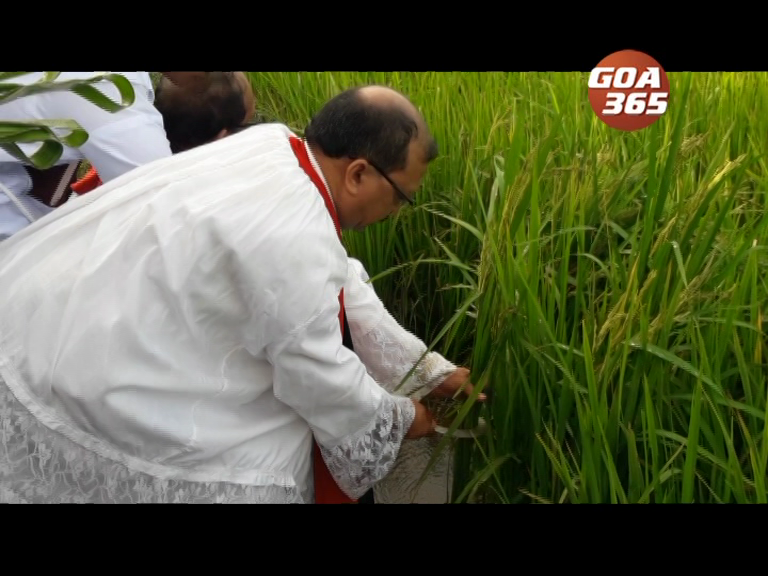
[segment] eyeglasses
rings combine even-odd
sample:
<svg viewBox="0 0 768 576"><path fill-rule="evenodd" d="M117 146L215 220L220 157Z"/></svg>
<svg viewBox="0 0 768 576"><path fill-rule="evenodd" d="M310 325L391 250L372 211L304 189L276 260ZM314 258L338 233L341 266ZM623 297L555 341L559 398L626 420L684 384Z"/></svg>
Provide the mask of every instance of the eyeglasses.
<svg viewBox="0 0 768 576"><path fill-rule="evenodd" d="M412 205L415 203L409 196L405 194L399 186L380 168L376 164L369 160L366 161L385 179L386 179L396 192L403 202L406 202Z"/></svg>

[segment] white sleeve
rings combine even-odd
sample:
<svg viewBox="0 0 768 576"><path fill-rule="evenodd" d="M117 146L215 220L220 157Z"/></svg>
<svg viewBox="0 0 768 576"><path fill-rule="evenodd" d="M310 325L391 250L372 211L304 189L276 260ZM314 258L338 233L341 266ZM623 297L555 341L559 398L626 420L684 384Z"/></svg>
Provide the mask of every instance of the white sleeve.
<svg viewBox="0 0 768 576"><path fill-rule="evenodd" d="M341 489L351 498L358 498L390 472L397 458L401 444L415 417L415 407L410 399L389 394L369 376L357 356L343 345L341 336L338 304L326 308L303 327L268 348L267 354L274 369L274 392L278 400L292 407L310 426L330 472Z"/></svg>
<svg viewBox="0 0 768 576"><path fill-rule="evenodd" d="M273 177L262 187L270 193L263 205L268 206L270 201L280 207L272 211L268 225L249 217L248 209L234 212L223 221L221 227L235 267L233 281L245 298L249 315L244 320L242 337L245 347L268 360L272 367L273 392L276 399L293 409L308 425L337 484L350 498L358 498L389 473L395 463L402 442L414 421L416 411L412 399L391 395L371 377L357 355L344 346L341 332L339 295L347 276L347 257L322 199L310 180L300 173L295 183L293 176Z"/></svg>
<svg viewBox="0 0 768 576"><path fill-rule="evenodd" d="M426 395L458 368L435 351L427 354L407 381L399 388L400 383L427 350L425 343L402 327L386 309L369 282L368 275L359 260L350 258L345 289L345 306L355 351L373 378L386 389L398 395L408 395L417 399Z"/></svg>
<svg viewBox="0 0 768 576"><path fill-rule="evenodd" d="M154 94L148 73L124 72L124 76L131 82L135 92L135 101L131 106L113 113L107 112L85 99L73 94L63 93L50 103L55 104L57 117L73 118L88 132L88 140L80 149L81 153L96 169L103 182L107 182L137 167L172 154L161 115L154 105ZM120 101L119 93L113 84L104 81L93 85L113 101Z"/></svg>
<svg viewBox="0 0 768 576"><path fill-rule="evenodd" d="M131 170L172 154L162 122L158 123L150 116L145 117L127 118L122 121L108 124L90 133L88 141L81 148L83 155L97 171L101 180L105 183L126 173Z"/></svg>

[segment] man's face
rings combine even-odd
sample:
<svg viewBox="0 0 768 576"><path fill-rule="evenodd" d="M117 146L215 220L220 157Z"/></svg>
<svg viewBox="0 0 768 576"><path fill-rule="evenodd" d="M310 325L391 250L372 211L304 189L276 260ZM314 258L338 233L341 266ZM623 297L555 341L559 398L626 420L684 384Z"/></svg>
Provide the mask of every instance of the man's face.
<svg viewBox="0 0 768 576"><path fill-rule="evenodd" d="M397 213L408 201L404 196L412 200L426 173L428 165L424 158L424 147L418 140L410 143L407 163L405 169L386 174L389 180L367 161L360 159L350 163L346 171L344 188L338 200L340 216L343 228L361 230L370 225L383 220Z"/></svg>

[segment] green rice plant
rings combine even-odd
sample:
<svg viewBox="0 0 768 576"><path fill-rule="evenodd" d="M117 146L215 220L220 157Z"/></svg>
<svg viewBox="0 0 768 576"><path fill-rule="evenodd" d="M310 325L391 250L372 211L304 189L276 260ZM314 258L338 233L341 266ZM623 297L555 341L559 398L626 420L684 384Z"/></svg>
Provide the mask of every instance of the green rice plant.
<svg viewBox="0 0 768 576"><path fill-rule="evenodd" d="M766 502L768 451L765 311L768 298L766 241L768 176L764 136L768 131L768 75L764 73L670 73L671 99L668 113L649 129L627 134L604 126L589 107L584 73L389 72L311 73L251 73L262 114L302 130L313 112L329 97L352 85L383 83L405 92L424 113L441 149L414 207L363 232L344 234L350 253L363 261L380 296L396 318L446 356L470 367L479 389L493 392L485 407L470 399L454 410L450 428L473 428L482 416L488 425L485 435L457 442L453 502L558 503ZM450 433L438 449L450 447Z"/></svg>

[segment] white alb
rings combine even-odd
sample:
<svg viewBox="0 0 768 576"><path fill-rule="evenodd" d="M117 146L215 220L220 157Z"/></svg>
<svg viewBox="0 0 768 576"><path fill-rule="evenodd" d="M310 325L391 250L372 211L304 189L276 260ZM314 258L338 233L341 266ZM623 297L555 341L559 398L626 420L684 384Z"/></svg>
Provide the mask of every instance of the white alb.
<svg viewBox="0 0 768 576"><path fill-rule="evenodd" d="M380 304L358 263L348 260L320 194L298 165L283 125L265 125L190 151L149 163L60 208L0 244L0 473L0 501L55 502L238 502L297 503L313 501L311 450L313 436L318 439L331 472L348 495L357 498L391 471L414 416L413 404L404 392L427 393L456 367L430 353L403 391L390 393L425 350L424 344L401 328ZM344 290L357 357L341 344L338 317L338 291Z"/></svg>

